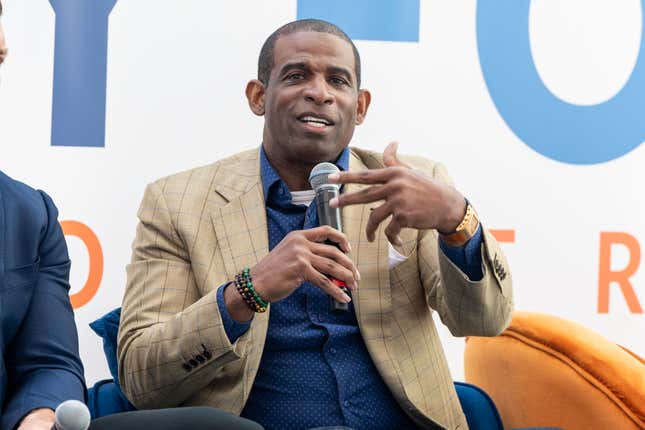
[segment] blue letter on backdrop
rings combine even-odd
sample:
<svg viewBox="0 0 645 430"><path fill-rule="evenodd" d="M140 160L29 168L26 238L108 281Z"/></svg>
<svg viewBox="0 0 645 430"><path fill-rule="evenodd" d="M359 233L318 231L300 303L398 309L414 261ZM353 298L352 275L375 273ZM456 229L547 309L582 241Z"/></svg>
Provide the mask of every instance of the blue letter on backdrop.
<svg viewBox="0 0 645 430"><path fill-rule="evenodd" d="M342 29L353 39L389 41L410 42L419 42L419 0L298 0L297 9L297 19L312 18L322 19L335 24Z"/></svg>
<svg viewBox="0 0 645 430"><path fill-rule="evenodd" d="M574 164L591 164L605 162L624 155L639 146L645 139L645 121L643 117L645 110L645 38L641 39L639 56L633 72L625 86L609 101L590 106L582 106L565 102L553 95L545 86L539 76L531 54L529 35L529 14L530 0L479 0L477 10L477 27L478 47L483 74L493 101L510 128L522 141L539 153L554 160ZM642 0L642 8L645 8L645 0Z"/></svg>
<svg viewBox="0 0 645 430"><path fill-rule="evenodd" d="M105 143L106 81L108 24L108 17L117 0L49 0L56 14L52 124L52 146L61 146L103 147Z"/></svg>

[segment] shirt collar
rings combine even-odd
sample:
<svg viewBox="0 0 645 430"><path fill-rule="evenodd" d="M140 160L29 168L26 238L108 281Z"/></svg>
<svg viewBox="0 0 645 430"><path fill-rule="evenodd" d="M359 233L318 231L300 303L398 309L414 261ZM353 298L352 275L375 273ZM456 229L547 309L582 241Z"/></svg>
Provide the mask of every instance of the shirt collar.
<svg viewBox="0 0 645 430"><path fill-rule="evenodd" d="M260 161L261 175L264 198L266 203L270 202L270 198L276 198L270 194L281 188L284 190L288 191L287 186L273 167L267 158L263 144L261 148ZM349 158L350 154L349 147L345 147L337 159L334 163L341 171L346 171L349 167ZM274 186L277 182L280 185Z"/></svg>

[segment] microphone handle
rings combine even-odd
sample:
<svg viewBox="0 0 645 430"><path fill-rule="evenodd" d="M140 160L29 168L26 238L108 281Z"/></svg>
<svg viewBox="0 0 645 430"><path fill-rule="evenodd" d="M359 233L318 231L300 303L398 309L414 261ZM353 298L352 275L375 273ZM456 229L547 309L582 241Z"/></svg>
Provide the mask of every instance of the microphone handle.
<svg viewBox="0 0 645 430"><path fill-rule="evenodd" d="M337 187L325 187L323 186L316 191L317 212L320 225L328 225L342 232L342 225L340 208L330 208L329 201L333 198L339 196L339 191ZM348 311L349 307L348 303L343 303L331 298L331 309L338 311ZM332 277L328 276L332 282L340 288L345 294L350 295L350 293L346 286L345 282ZM338 244L327 239L324 243L335 246L340 249Z"/></svg>

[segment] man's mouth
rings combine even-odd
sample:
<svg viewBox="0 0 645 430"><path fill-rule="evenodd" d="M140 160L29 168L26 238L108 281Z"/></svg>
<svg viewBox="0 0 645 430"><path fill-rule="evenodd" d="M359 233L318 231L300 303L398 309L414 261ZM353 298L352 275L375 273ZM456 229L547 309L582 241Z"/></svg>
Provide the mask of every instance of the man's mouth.
<svg viewBox="0 0 645 430"><path fill-rule="evenodd" d="M317 128L323 128L329 126L333 126L334 122L330 119L324 116L309 113L301 115L297 118L301 122Z"/></svg>

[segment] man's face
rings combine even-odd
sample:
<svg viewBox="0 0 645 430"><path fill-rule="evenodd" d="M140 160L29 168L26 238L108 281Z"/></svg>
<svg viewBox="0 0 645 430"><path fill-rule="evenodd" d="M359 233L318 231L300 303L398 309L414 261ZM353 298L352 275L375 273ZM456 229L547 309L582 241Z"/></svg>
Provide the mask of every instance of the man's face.
<svg viewBox="0 0 645 430"><path fill-rule="evenodd" d="M283 161L313 164L324 161L333 161L350 142L356 125L362 122L369 104L369 93L358 90L353 50L348 42L334 35L317 32L298 32L279 37L274 46L274 64L268 85L264 88L263 109L265 117L264 143L270 156L279 157Z"/></svg>
<svg viewBox="0 0 645 430"><path fill-rule="evenodd" d="M7 48L3 30L1 20L0 22L0 65L3 63L6 57L8 50Z"/></svg>

